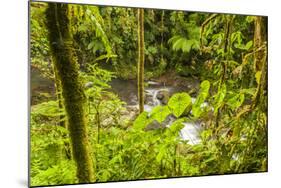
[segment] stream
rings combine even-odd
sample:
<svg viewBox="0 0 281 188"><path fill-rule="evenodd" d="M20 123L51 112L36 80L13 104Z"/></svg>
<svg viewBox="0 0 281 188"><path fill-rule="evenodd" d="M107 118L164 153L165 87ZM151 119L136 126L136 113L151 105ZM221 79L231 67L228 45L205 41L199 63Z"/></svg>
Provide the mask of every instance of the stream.
<svg viewBox="0 0 281 188"><path fill-rule="evenodd" d="M158 81L146 81L145 92L145 103L144 107L145 111L150 112L155 106L162 105L166 105L169 97L178 92L188 91L193 88L197 85L195 80L191 79L183 82L187 85L177 85L178 81L172 76L165 76L169 78L168 79L167 83ZM113 92L117 94L122 101L126 102L128 111L135 111L135 115L138 110L137 87L137 80L131 80L113 79L110 83ZM33 71L31 79L31 88L32 104L36 104L41 92L49 93L54 98L55 98L53 85L51 81L44 78L39 77L39 72ZM184 128L180 132L180 136L183 140L187 140L192 145L200 143L200 132L203 130L199 123L195 122L184 122ZM165 122L165 127L171 125L176 118L169 116ZM192 98L193 103L196 98Z"/></svg>
<svg viewBox="0 0 281 188"><path fill-rule="evenodd" d="M155 106L162 105L166 105L168 101L168 97L165 96L171 96L175 93L179 92L186 91L186 88L173 86L169 85L165 85L165 83L163 83L152 81L148 81L147 84L148 84L145 88L145 100L144 111L150 112ZM138 108L137 91L137 84L136 80L128 80L114 79L111 83L112 89L121 99L127 103L127 108ZM179 134L182 139L188 141L192 146L201 142L200 133L203 129L198 122L185 122L184 127ZM167 127L171 125L176 118L172 116L168 116L168 121L165 120ZM192 98L192 102L194 102L196 98Z"/></svg>

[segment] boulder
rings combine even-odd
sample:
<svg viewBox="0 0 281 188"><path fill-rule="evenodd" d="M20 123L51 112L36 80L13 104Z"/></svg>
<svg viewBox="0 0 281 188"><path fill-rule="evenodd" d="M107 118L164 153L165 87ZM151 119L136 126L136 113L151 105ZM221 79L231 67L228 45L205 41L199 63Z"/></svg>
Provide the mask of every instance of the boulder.
<svg viewBox="0 0 281 188"><path fill-rule="evenodd" d="M168 90L162 90L158 91L158 92L156 96L157 99L160 100L161 103L165 105L167 104L170 97L170 94Z"/></svg>
<svg viewBox="0 0 281 188"><path fill-rule="evenodd" d="M154 130L166 127L158 122L159 121L154 120L154 121L150 123L145 127L145 131Z"/></svg>
<svg viewBox="0 0 281 188"><path fill-rule="evenodd" d="M149 95L145 95L145 99L144 103L149 105L152 104L153 104L153 96Z"/></svg>
<svg viewBox="0 0 281 188"><path fill-rule="evenodd" d="M134 120L137 116L139 112L138 107L139 106L128 106L126 109L126 113L123 114L121 118L123 119Z"/></svg>

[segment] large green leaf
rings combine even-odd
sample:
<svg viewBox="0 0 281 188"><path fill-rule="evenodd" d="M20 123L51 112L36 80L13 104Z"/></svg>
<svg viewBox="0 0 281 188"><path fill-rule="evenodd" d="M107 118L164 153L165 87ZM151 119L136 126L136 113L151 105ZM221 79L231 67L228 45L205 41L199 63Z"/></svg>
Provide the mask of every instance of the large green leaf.
<svg viewBox="0 0 281 188"><path fill-rule="evenodd" d="M153 121L154 120L149 117L149 113L145 111L140 114L139 115L136 119L133 124L133 128L137 130L141 130L145 128L149 123Z"/></svg>
<svg viewBox="0 0 281 188"><path fill-rule="evenodd" d="M187 107L191 104L191 97L186 93L176 93L178 94L174 94L170 99L168 103L168 105L174 115L177 117L181 116L184 112Z"/></svg>
<svg viewBox="0 0 281 188"><path fill-rule="evenodd" d="M151 118L156 120L160 123L162 123L171 112L170 111L168 106L157 106L155 107L154 107L152 111L150 116Z"/></svg>

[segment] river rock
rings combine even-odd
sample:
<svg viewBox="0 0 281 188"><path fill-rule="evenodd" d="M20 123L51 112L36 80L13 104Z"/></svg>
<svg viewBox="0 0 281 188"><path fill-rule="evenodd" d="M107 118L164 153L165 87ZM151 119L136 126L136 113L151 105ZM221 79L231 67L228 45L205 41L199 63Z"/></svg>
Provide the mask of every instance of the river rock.
<svg viewBox="0 0 281 188"><path fill-rule="evenodd" d="M149 105L153 105L153 96L149 95L145 95L145 99L144 103Z"/></svg>
<svg viewBox="0 0 281 188"><path fill-rule="evenodd" d="M138 106L128 106L126 110L126 113L122 115L122 117L120 118L124 119L133 120L137 117L139 110L138 111Z"/></svg>
<svg viewBox="0 0 281 188"><path fill-rule="evenodd" d="M158 129L166 127L158 122L159 121L154 120L154 121L150 123L145 127L145 131L153 130Z"/></svg>
<svg viewBox="0 0 281 188"><path fill-rule="evenodd" d="M130 94L129 97L130 101L129 104L132 105L137 105L138 103L137 95L133 94Z"/></svg>
<svg viewBox="0 0 281 188"><path fill-rule="evenodd" d="M158 91L158 92L156 96L157 99L161 101L161 103L166 105L168 102L170 95L169 91L167 90L162 90Z"/></svg>
<svg viewBox="0 0 281 188"><path fill-rule="evenodd" d="M102 121L102 126L104 127L108 127L114 124L115 123L113 117L109 117L105 119Z"/></svg>

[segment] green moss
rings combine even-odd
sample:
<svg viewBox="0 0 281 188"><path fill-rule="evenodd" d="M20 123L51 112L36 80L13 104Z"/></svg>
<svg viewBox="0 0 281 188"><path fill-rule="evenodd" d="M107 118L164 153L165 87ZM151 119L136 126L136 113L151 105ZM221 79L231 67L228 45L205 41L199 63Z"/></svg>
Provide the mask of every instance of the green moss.
<svg viewBox="0 0 281 188"><path fill-rule="evenodd" d="M80 183L86 183L95 181L93 166L88 138L87 129L86 124L87 126L88 121L86 117L86 108L85 110L86 97L82 85L79 81L79 68L74 55L72 47L72 38L69 27L70 26L69 11L69 4L50 3L47 10L46 10L47 26L49 33L49 40L55 69L58 74L58 79L60 80L62 91L63 100L68 122L68 128L70 133L73 157L77 165L77 177Z"/></svg>

